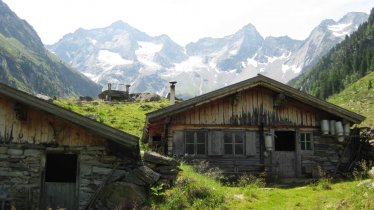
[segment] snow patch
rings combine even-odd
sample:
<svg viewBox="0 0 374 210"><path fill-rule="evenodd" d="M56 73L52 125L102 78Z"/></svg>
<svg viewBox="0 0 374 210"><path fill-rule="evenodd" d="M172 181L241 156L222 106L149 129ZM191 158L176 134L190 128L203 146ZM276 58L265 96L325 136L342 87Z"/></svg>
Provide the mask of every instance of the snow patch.
<svg viewBox="0 0 374 210"><path fill-rule="evenodd" d="M111 68L118 65L125 65L132 64L133 62L133 61L125 59L122 58L120 54L116 53L106 50L100 50L98 54L98 60L105 64L105 65L107 68Z"/></svg>
<svg viewBox="0 0 374 210"><path fill-rule="evenodd" d="M285 54L285 53L280 56L276 57L275 56L273 57L267 57L268 61L268 63L272 63L277 60L279 60L286 59L290 57L291 53Z"/></svg>
<svg viewBox="0 0 374 210"><path fill-rule="evenodd" d="M289 65L282 64L282 72L285 73L289 70L293 71L295 73L300 73L302 69L303 68L296 66L298 65L293 65L289 66Z"/></svg>
<svg viewBox="0 0 374 210"><path fill-rule="evenodd" d="M258 62L252 58L248 58L247 60L247 64L253 65L252 66L257 68L258 64Z"/></svg>
<svg viewBox="0 0 374 210"><path fill-rule="evenodd" d="M345 29L351 25L351 23L347 23L349 24L339 24L328 26L328 29L333 32L333 35L339 37L347 35L349 35L350 31L351 30L347 30Z"/></svg>
<svg viewBox="0 0 374 210"><path fill-rule="evenodd" d="M143 42L139 41L138 43L139 47L135 52L139 61L140 62L144 64L147 68L144 69L151 70L155 70L161 68L161 66L157 63L153 61L155 54L159 52L163 47L163 45L161 44L157 44L150 42Z"/></svg>

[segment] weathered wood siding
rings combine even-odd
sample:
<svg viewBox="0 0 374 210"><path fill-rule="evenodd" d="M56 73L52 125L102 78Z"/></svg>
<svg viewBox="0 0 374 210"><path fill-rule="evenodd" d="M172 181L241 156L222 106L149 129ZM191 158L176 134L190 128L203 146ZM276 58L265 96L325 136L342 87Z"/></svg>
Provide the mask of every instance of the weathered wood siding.
<svg viewBox="0 0 374 210"><path fill-rule="evenodd" d="M28 114L26 120L19 120L14 109L16 102L4 96L0 96L0 143L21 143L44 144L74 145L78 146L81 145L99 145L103 144L104 140L86 129L67 121L42 111L34 109L29 106L23 105L22 109Z"/></svg>
<svg viewBox="0 0 374 210"><path fill-rule="evenodd" d="M308 176L318 176L318 170L317 166L321 167L324 172L328 174L334 174L338 166L340 160L343 153L344 148L343 144L337 141L336 137L332 136L321 136L315 133L313 141L314 143L314 147L313 151L305 151L301 153L301 164L302 174Z"/></svg>
<svg viewBox="0 0 374 210"><path fill-rule="evenodd" d="M290 98L286 98L286 104L279 107L274 107L274 97L276 97L277 93L262 87L256 87L251 89L242 91L236 94L212 101L202 105L193 107L172 117L172 124L177 125L245 125L259 125L262 121L265 126L270 125L287 125L307 127L314 127L319 126L319 121L325 117L331 117L326 113L317 110L308 105Z"/></svg>

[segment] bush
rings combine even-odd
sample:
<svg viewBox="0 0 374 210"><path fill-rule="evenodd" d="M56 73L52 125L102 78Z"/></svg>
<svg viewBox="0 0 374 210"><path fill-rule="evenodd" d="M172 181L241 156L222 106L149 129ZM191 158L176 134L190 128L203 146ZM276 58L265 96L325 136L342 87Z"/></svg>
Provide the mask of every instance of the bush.
<svg viewBox="0 0 374 210"><path fill-rule="evenodd" d="M355 180L360 180L370 178L372 178L369 172L372 167L372 161L367 162L366 160L360 160L362 161L358 162L354 170L353 170L352 174Z"/></svg>
<svg viewBox="0 0 374 210"><path fill-rule="evenodd" d="M240 187L245 187L252 186L250 187L260 188L265 187L266 183L265 180L265 174L261 174L258 176L252 175L254 174L248 174L248 173L240 176L237 181L237 186Z"/></svg>
<svg viewBox="0 0 374 210"><path fill-rule="evenodd" d="M176 184L172 191L167 191L164 196L164 200L166 201L165 206L166 209L184 209L188 208L199 209L215 209L224 202L224 195L217 193L211 186L207 185L202 185L200 181L183 176L181 176L176 180Z"/></svg>
<svg viewBox="0 0 374 210"><path fill-rule="evenodd" d="M209 177L218 181L222 181L224 178L223 171L217 167L211 167L209 166L209 162L205 160L193 160L192 162L193 169L197 172L201 174L203 174Z"/></svg>

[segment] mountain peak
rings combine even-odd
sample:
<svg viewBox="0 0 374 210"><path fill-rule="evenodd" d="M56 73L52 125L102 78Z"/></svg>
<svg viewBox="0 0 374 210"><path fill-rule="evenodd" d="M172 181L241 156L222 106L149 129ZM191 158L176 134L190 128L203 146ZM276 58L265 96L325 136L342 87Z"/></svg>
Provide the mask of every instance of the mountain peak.
<svg viewBox="0 0 374 210"><path fill-rule="evenodd" d="M121 20L119 20L115 22L110 25L109 27L114 28L123 29L132 28L129 24Z"/></svg>
<svg viewBox="0 0 374 210"><path fill-rule="evenodd" d="M238 31L241 32L255 32L253 31L257 32L257 30L255 26L253 24L249 23L243 27Z"/></svg>
<svg viewBox="0 0 374 210"><path fill-rule="evenodd" d="M350 12L343 16L338 22L342 24L360 23L364 22L368 19L369 15L365 13L361 12Z"/></svg>

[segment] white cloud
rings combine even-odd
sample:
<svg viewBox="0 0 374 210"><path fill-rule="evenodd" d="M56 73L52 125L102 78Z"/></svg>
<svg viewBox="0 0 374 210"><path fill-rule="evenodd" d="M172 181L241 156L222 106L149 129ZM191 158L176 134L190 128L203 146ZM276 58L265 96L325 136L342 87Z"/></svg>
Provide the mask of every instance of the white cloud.
<svg viewBox="0 0 374 210"><path fill-rule="evenodd" d="M81 27L88 29L107 26L120 19L141 30L151 35L168 34L172 39L181 44L185 44L206 36L221 37L235 32L245 25L251 23L256 26L261 35L266 36L272 35L274 36L289 35L293 38L304 39L310 32L317 25L324 19L338 19L348 12L353 11L361 11L369 13L374 4L373 0L285 0L281 1L277 0L135 0L52 0L4 0L20 17L27 20L36 30L41 37L44 43L49 44L56 42L66 33L72 32Z"/></svg>

